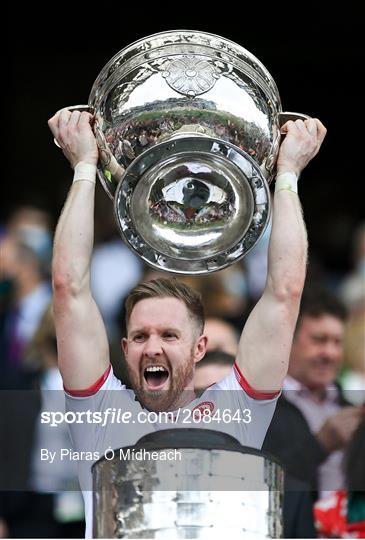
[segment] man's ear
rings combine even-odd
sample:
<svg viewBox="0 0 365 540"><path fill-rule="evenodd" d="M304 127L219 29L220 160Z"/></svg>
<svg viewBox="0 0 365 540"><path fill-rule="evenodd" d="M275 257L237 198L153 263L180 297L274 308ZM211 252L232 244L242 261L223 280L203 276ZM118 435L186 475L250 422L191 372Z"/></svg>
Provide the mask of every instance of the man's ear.
<svg viewBox="0 0 365 540"><path fill-rule="evenodd" d="M200 361L205 355L206 354L207 346L208 339L206 335L201 335L197 340L195 347L194 358L194 362L196 363Z"/></svg>
<svg viewBox="0 0 365 540"><path fill-rule="evenodd" d="M125 358L126 357L128 353L128 342L127 338L122 338L121 343L121 347L124 353Z"/></svg>

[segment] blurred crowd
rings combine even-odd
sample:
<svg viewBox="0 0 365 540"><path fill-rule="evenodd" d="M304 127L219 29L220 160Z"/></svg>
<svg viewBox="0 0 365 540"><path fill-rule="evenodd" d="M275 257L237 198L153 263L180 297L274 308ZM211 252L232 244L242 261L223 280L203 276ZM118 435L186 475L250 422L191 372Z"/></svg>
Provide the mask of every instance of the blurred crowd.
<svg viewBox="0 0 365 540"><path fill-rule="evenodd" d="M348 241L352 244L353 265L350 271L335 282L319 260L309 263L307 282L293 345L288 376L263 449L280 461L287 472L285 490L285 536L293 537L345 537L365 534L365 292L365 223L360 225ZM1 251L0 284L0 537L65 537L81 538L84 534L83 509L76 472L72 464L61 469L39 470L35 457L41 447L71 447L67 429L58 431L56 440L48 441L37 420L42 407L47 407L51 394L47 390L62 391L62 382L57 366L57 346L52 314L51 264L54 220L44 209L24 206L15 210L6 222L0 224L0 247ZM207 318L205 330L208 336L208 355L198 364L195 382L197 393L223 378L234 362L239 336L246 319L263 291L266 279L269 227L257 246L241 261L220 272L200 277L178 277L202 293ZM128 386L128 378L120 345L125 330L123 301L136 283L159 275L158 271L146 267L123 243L117 234L110 207L96 219L96 238L91 275L92 291L101 311L109 336L114 373Z"/></svg>

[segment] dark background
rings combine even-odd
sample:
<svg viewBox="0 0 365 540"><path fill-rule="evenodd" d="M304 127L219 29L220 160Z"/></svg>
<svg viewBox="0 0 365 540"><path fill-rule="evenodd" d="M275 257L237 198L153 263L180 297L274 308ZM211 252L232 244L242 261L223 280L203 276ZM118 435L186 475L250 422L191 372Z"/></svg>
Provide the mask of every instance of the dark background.
<svg viewBox="0 0 365 540"><path fill-rule="evenodd" d="M261 2L203 4L198 2L161 4L156 2L145 5L138 3L100 3L93 8L59 3L41 9L35 5L22 6L14 3L9 7L4 26L8 32L7 42L9 66L4 87L7 91L5 106L7 148L3 157L6 165L2 183L0 209L0 222L4 221L13 207L25 201L48 207L56 219L61 209L71 181L72 171L54 144L46 120L64 106L87 102L93 82L105 63L120 49L139 38L159 31L184 28L202 30L221 35L242 45L255 55L269 70L278 86L284 110L304 112L320 118L328 129L327 137L320 153L304 172L300 181L300 193L307 224L312 256L322 261L327 271L335 276L347 271L351 264L351 240L356 227L364 218L362 155L365 151L362 141L364 100L360 80L360 46L365 29L362 19L349 2L334 4L294 2L288 7L281 3L267 5Z"/></svg>

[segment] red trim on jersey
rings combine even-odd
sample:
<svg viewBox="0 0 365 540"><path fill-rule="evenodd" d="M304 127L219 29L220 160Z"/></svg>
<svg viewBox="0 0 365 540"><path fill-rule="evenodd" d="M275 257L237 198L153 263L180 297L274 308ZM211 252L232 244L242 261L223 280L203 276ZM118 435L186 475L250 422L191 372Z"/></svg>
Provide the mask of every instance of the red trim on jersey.
<svg viewBox="0 0 365 540"><path fill-rule="evenodd" d="M274 392L263 392L254 390L242 374L237 364L234 362L233 368L238 382L245 392L251 397L255 399L262 400L272 399L279 395L280 391Z"/></svg>
<svg viewBox="0 0 365 540"><path fill-rule="evenodd" d="M80 390L73 390L67 389L64 385L64 389L66 393L74 397L89 397L97 393L103 385L108 377L111 369L111 363L108 367L102 376L93 384L87 388Z"/></svg>

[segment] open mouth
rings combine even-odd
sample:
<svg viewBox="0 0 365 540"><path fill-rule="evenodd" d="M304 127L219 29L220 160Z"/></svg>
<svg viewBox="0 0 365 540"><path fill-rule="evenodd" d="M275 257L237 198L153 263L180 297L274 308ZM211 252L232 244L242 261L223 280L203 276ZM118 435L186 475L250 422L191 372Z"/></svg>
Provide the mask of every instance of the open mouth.
<svg viewBox="0 0 365 540"><path fill-rule="evenodd" d="M167 380L169 376L168 370L162 366L148 366L144 371L144 378L147 384L149 390L157 390L162 389Z"/></svg>

